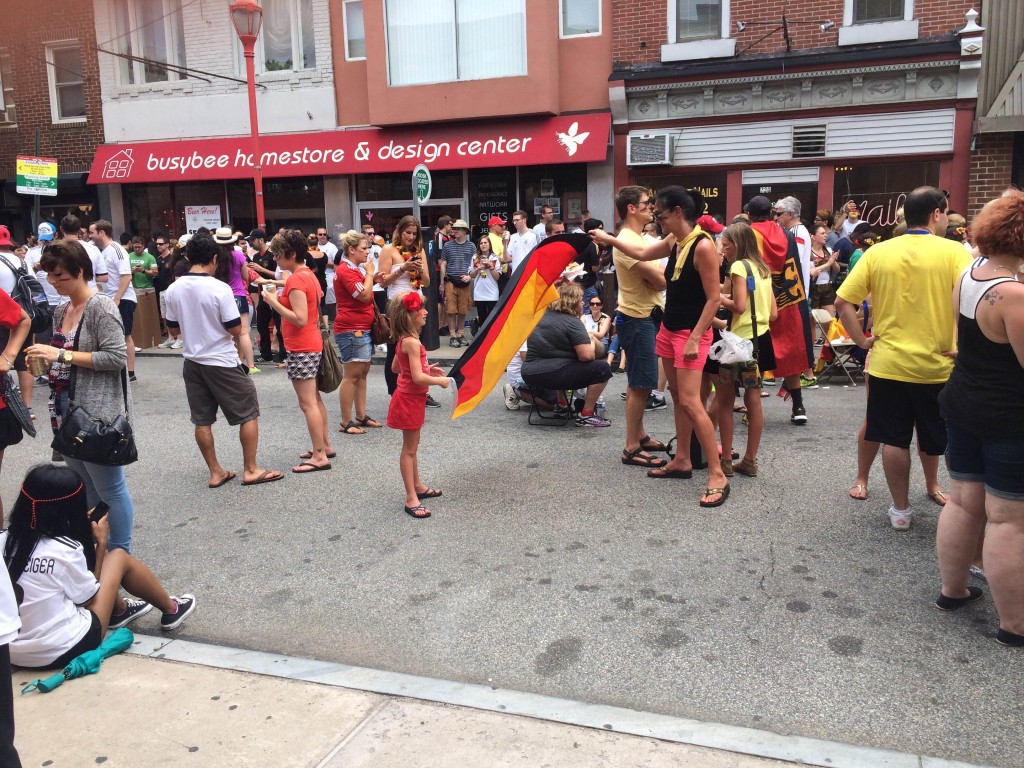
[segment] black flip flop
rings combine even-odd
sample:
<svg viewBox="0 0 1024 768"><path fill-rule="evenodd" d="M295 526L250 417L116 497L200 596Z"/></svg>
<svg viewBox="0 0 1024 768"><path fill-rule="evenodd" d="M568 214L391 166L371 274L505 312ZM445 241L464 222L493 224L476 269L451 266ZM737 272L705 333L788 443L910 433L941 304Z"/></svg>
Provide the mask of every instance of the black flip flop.
<svg viewBox="0 0 1024 768"><path fill-rule="evenodd" d="M692 470L684 470L672 469L656 468L648 471L647 476L651 478L660 479L692 479Z"/></svg>
<svg viewBox="0 0 1024 768"><path fill-rule="evenodd" d="M643 450L650 452L668 452L668 446L660 441L655 440L648 435L644 435L640 440L640 445Z"/></svg>
<svg viewBox="0 0 1024 768"><path fill-rule="evenodd" d="M284 475L280 473L274 475L275 470L264 470L258 478L252 481L242 481L240 485L249 486L275 482L284 479Z"/></svg>
<svg viewBox="0 0 1024 768"><path fill-rule="evenodd" d="M299 458L305 460L311 459L313 455L312 452L305 452L301 454L300 453ZM333 452L326 453L326 457L329 459L334 459L337 455L337 453L332 451Z"/></svg>
<svg viewBox="0 0 1024 768"><path fill-rule="evenodd" d="M631 451L623 450L621 460L623 464L651 468L660 468L665 466L668 462L665 460L645 453L652 449L646 449L642 446L639 448Z"/></svg>
<svg viewBox="0 0 1024 768"><path fill-rule="evenodd" d="M441 497L444 493L439 489L434 489L428 487L426 491L422 493L417 492L417 495L420 500Z"/></svg>
<svg viewBox="0 0 1024 768"><path fill-rule="evenodd" d="M413 518L420 519L430 518L431 514L424 505L418 505L414 507L403 506L404 511Z"/></svg>
<svg viewBox="0 0 1024 768"><path fill-rule="evenodd" d="M729 495L731 489L729 483L726 483L724 487L720 488L706 488L699 502L700 506L706 508L711 508L721 506L725 502ZM720 494L720 497L717 501L711 502L704 501L708 496Z"/></svg>

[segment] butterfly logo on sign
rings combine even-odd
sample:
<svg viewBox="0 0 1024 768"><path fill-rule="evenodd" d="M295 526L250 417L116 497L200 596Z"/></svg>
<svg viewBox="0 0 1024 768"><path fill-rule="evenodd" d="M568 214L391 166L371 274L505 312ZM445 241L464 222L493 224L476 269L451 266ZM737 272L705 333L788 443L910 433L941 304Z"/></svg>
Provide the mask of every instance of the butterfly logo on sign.
<svg viewBox="0 0 1024 768"><path fill-rule="evenodd" d="M586 140L589 136L589 132L578 133L578 122L574 122L570 125L567 133L559 132L556 133L558 142L565 148L569 156L574 156L577 150Z"/></svg>

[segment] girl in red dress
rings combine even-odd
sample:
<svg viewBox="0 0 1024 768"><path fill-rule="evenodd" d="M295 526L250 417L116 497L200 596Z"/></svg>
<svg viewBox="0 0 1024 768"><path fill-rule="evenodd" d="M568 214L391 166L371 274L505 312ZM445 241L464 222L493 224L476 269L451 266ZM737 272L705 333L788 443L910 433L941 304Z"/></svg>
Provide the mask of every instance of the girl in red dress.
<svg viewBox="0 0 1024 768"><path fill-rule="evenodd" d="M397 350L391 368L398 376L397 387L391 398L387 419L387 427L403 430L403 445L400 460L400 469L406 492L404 511L414 518L425 518L431 515L430 511L420 503L422 499L441 497L441 490L429 488L419 479L417 455L421 429L424 422L427 393L430 385L448 388L449 380L439 366L428 366L426 351L418 338L428 315L419 292L412 291L400 295L391 300L388 310L393 336L397 343Z"/></svg>

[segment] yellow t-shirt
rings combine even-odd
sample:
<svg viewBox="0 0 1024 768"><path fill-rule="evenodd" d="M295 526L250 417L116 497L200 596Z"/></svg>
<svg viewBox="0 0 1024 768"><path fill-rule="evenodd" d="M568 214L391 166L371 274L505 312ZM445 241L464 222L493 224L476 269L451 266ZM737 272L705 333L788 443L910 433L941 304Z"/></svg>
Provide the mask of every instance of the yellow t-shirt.
<svg viewBox="0 0 1024 768"><path fill-rule="evenodd" d="M488 238L490 242L491 250L500 261L504 256L505 251L503 239L499 236L492 232L488 232ZM501 263L500 273L506 273L510 265Z"/></svg>
<svg viewBox="0 0 1024 768"><path fill-rule="evenodd" d="M940 354L954 349L956 320L952 306L952 293L959 276L972 260L962 244L929 234L907 234L877 244L864 252L855 270L851 271L837 293L845 301L859 305L870 293L873 298L873 332L878 338L871 350L871 375L911 383L944 383L952 372L953 360Z"/></svg>
<svg viewBox="0 0 1024 768"><path fill-rule="evenodd" d="M639 270L634 268L639 262L614 248L613 257L618 287L617 310L625 315L636 318L649 317L655 306L664 307L664 302L661 292L651 288L645 284ZM619 231L618 238L645 248L648 244L642 235L624 227Z"/></svg>
<svg viewBox="0 0 1024 768"><path fill-rule="evenodd" d="M759 337L768 332L773 287L771 277L763 278L755 265L751 263L750 268L755 280L755 306L757 318L757 329ZM741 315L733 314L731 331L742 338L753 339L753 332L751 316L751 297L748 291L747 307ZM737 276L746 284L747 274L743 261L736 261L730 267L730 277Z"/></svg>

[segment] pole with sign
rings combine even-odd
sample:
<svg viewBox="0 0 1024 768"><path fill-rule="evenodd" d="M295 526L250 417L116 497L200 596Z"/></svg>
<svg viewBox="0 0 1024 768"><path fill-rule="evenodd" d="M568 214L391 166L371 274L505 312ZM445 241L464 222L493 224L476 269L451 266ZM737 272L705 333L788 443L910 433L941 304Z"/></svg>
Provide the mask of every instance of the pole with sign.
<svg viewBox="0 0 1024 768"><path fill-rule="evenodd" d="M430 244L425 244L427 253L426 266L432 278L425 291L425 298L428 311L427 323L421 332L421 342L427 350L434 350L439 347L438 316L438 299L441 286L437 285L438 272L436 266L437 255ZM432 190L432 181L429 169L425 164L418 164L413 169L412 178L413 214L420 223L421 231L424 230L420 207L430 201Z"/></svg>
<svg viewBox="0 0 1024 768"><path fill-rule="evenodd" d="M56 159L25 156L18 155L16 159L16 192L22 194L55 197L58 193L58 172Z"/></svg>

